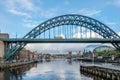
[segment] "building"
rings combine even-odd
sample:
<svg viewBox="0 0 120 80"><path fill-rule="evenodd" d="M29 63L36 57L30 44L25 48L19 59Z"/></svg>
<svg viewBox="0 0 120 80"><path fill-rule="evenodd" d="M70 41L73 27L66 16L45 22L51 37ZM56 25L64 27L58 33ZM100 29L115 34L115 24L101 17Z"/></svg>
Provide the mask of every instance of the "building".
<svg viewBox="0 0 120 80"><path fill-rule="evenodd" d="M2 40L2 39L9 38L9 34L5 33L0 33L0 61L2 61L5 54L5 45L3 41Z"/></svg>
<svg viewBox="0 0 120 80"><path fill-rule="evenodd" d="M114 49L110 46L102 45L104 46L99 46L93 49L93 50L94 53L99 52L105 51L108 50L106 51L110 50Z"/></svg>
<svg viewBox="0 0 120 80"><path fill-rule="evenodd" d="M35 52L31 52L30 50L26 50L24 47L19 53L17 56L15 56L14 60L21 61L27 61L34 60L39 58L39 54Z"/></svg>
<svg viewBox="0 0 120 80"><path fill-rule="evenodd" d="M68 54L67 58L70 59L72 58L72 51L69 51Z"/></svg>
<svg viewBox="0 0 120 80"><path fill-rule="evenodd" d="M108 51L113 50L113 47L105 45L90 45L88 46L84 49L83 56L87 58L92 58L93 56L96 57L98 56L94 54L97 53L104 51Z"/></svg>

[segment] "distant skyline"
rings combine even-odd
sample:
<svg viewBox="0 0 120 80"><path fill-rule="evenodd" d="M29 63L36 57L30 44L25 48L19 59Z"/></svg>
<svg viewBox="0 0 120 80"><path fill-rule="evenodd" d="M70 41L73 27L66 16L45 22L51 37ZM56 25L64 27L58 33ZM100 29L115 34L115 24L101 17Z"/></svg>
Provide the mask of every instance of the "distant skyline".
<svg viewBox="0 0 120 80"><path fill-rule="evenodd" d="M15 38L17 33L17 37L20 38L21 38L26 34L32 29L41 23L53 17L65 14L78 14L88 16L98 20L110 27L112 29L119 34L120 34L120 15L119 17L120 11L120 0L88 0L67 0L0 0L0 29L1 33L8 33L10 36L10 38ZM45 50L46 48L51 49L51 47L56 48L54 44L41 44L42 46L37 46L37 48L43 48L44 46ZM70 44L66 45L66 49L63 49L64 44L61 44L60 48L61 50L72 49L68 46L70 46ZM29 49L31 49L35 50L34 47L29 44ZM74 48L78 48L78 49L83 47L76 45L78 46ZM80 43L79 45L81 45ZM75 47L75 44L74 45Z"/></svg>

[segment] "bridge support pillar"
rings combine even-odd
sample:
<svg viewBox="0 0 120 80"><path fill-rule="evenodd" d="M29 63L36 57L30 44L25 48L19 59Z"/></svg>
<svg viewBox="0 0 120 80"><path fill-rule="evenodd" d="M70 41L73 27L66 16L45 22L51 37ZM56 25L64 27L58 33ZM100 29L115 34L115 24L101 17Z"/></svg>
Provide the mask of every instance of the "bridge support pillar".
<svg viewBox="0 0 120 80"><path fill-rule="evenodd" d="M6 51L5 47L5 44L2 40L2 39L7 38L9 38L9 35L6 33L0 33L0 62L3 61L3 58L5 54L5 49Z"/></svg>

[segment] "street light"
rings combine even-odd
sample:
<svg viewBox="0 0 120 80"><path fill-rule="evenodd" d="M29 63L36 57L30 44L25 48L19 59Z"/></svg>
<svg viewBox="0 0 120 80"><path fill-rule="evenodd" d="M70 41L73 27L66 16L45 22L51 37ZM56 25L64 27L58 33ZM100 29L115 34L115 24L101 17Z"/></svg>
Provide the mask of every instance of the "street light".
<svg viewBox="0 0 120 80"><path fill-rule="evenodd" d="M94 67L94 52L92 52L92 54L93 60L92 58L93 65Z"/></svg>

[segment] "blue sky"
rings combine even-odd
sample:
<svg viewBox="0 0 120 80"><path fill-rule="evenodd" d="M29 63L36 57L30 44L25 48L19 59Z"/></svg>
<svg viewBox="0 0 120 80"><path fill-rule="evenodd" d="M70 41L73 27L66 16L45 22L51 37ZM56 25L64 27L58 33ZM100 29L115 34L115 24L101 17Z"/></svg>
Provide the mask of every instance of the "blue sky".
<svg viewBox="0 0 120 80"><path fill-rule="evenodd" d="M120 22L120 15L119 17L120 11L120 0L89 0L91 1L85 0L49 0L0 0L0 28L1 32L5 33L9 33L10 35L10 37L15 37L16 32L18 35L18 37L22 37L27 33L33 28L40 24L40 23L45 21L46 20L59 15L66 14L72 14L70 13L80 14L92 17L99 20L100 21L106 24L119 33L120 29L118 30Z"/></svg>
<svg viewBox="0 0 120 80"><path fill-rule="evenodd" d="M120 0L0 0L0 29L2 33L9 33L9 34L11 38L15 38L17 32L18 37L20 38L24 36L26 34L32 29L38 25L42 22L46 21L46 20L51 18L57 16L65 14L78 14L88 16L96 19L104 23L110 27L111 28L118 33L120 32L119 23L120 25Z"/></svg>

